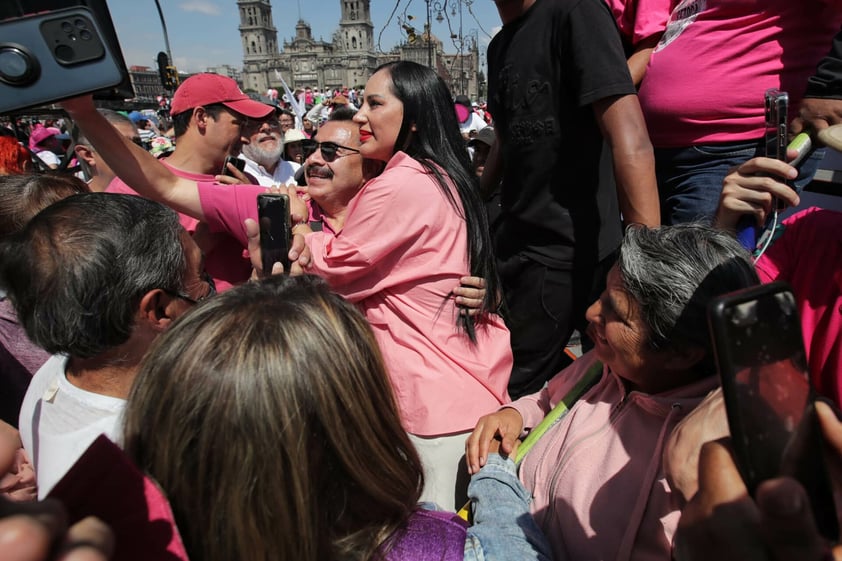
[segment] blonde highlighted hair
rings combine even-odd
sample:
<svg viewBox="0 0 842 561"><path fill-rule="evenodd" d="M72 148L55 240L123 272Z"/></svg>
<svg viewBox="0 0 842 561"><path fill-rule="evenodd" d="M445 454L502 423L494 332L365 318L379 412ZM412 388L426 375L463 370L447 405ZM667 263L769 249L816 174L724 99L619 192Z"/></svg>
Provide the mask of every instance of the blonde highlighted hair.
<svg viewBox="0 0 842 561"><path fill-rule="evenodd" d="M402 427L380 353L369 325L356 308L329 290L321 279L306 276L274 278L239 286L196 307L157 339L144 362L131 393L125 415L125 447L143 469L156 478L169 497L191 559L206 561L289 559L306 560L378 558L384 546L414 511L423 483L421 463Z"/></svg>

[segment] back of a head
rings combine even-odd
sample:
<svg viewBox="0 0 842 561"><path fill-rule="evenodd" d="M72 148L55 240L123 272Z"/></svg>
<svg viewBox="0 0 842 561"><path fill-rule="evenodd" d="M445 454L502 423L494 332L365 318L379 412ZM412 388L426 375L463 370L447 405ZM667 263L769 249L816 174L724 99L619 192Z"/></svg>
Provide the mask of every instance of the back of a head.
<svg viewBox="0 0 842 561"><path fill-rule="evenodd" d="M186 262L180 236L182 229L174 212L160 204L139 197L102 193L83 193L64 198L41 211L18 233L8 237L0 246L0 283L6 290L30 339L49 352L88 358L125 342L131 333L138 304L145 293L155 288L173 291L181 291Z"/></svg>
<svg viewBox="0 0 842 561"><path fill-rule="evenodd" d="M711 345L708 334L706 315L708 302L716 296L757 284L759 280L748 252L729 233L703 225L690 223L656 228L633 226L628 228L621 246L618 264L625 288L640 305L644 321L650 330L650 344L656 349L667 347L680 348L698 346L710 353ZM711 363L707 359L702 365L708 369Z"/></svg>
<svg viewBox="0 0 842 561"><path fill-rule="evenodd" d="M12 175L0 176L0 241L11 235L20 231L35 215L48 206L71 195L88 192L88 186L82 181L74 176L63 174L18 174Z"/></svg>
<svg viewBox="0 0 842 561"><path fill-rule="evenodd" d="M16 137L12 136L0 136L0 175L25 173L32 168L30 153L18 141Z"/></svg>
<svg viewBox="0 0 842 561"><path fill-rule="evenodd" d="M321 278L304 276L272 278L236 287L198 306L156 340L138 374L126 411L125 436L127 452L160 483L169 497L191 558L207 561L230 559L352 559L377 547L412 512L423 481L420 462L401 425L380 353L370 328L357 308L331 292Z"/></svg>

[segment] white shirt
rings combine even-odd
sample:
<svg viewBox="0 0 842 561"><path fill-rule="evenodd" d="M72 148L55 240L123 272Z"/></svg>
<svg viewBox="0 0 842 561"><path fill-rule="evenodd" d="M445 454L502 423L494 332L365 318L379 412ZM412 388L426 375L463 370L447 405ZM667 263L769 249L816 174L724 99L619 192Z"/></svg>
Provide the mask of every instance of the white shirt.
<svg viewBox="0 0 842 561"><path fill-rule="evenodd" d="M19 421L19 429L22 442L35 467L38 485L38 498L42 500L100 434L105 434L113 441L122 445L122 414L126 401L122 399L88 392L73 385L66 379L65 372L68 360L65 356L53 355L34 375L23 401Z"/></svg>
<svg viewBox="0 0 842 561"><path fill-rule="evenodd" d="M245 161L246 165L244 171L254 177L261 186L286 185L297 185L293 174L301 167L300 164L281 159L278 164L273 174L271 174L261 165L241 154L239 157Z"/></svg>
<svg viewBox="0 0 842 561"><path fill-rule="evenodd" d="M471 117L464 122L466 123L460 123L460 132L466 134L473 130L478 132L484 128L488 125L482 118L473 111L470 112Z"/></svg>

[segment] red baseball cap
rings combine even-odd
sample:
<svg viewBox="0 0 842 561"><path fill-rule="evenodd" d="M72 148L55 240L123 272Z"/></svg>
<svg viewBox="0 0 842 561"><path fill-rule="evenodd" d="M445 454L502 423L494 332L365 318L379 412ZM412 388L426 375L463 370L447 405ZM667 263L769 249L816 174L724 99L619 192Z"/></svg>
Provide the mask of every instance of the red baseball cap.
<svg viewBox="0 0 842 561"><path fill-rule="evenodd" d="M219 103L236 112L250 118L260 119L266 117L274 111L274 107L251 99L242 91L233 79L212 73L195 74L185 80L176 90L171 102L170 115L176 115L185 111L201 106Z"/></svg>

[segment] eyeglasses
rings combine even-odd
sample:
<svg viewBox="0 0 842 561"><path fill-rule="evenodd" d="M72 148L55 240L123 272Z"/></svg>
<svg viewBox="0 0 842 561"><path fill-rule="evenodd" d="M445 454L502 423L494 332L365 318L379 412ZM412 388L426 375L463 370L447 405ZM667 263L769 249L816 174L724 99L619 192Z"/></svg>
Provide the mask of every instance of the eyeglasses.
<svg viewBox="0 0 842 561"><path fill-rule="evenodd" d="M175 291L167 289L163 289L165 293L170 294L170 295L181 299L193 305L195 305L208 299L216 295L217 291L214 280L207 272L203 272L200 279L208 285L209 289L207 294L197 299L190 296L181 291Z"/></svg>
<svg viewBox="0 0 842 561"><path fill-rule="evenodd" d="M316 150L320 150L323 158L325 162L330 163L341 157L350 155L352 154L338 154L339 149L345 150L359 154L360 150L351 147L343 146L333 142L318 142L311 139L306 139L301 141L301 145L304 157L306 158L313 154Z"/></svg>

